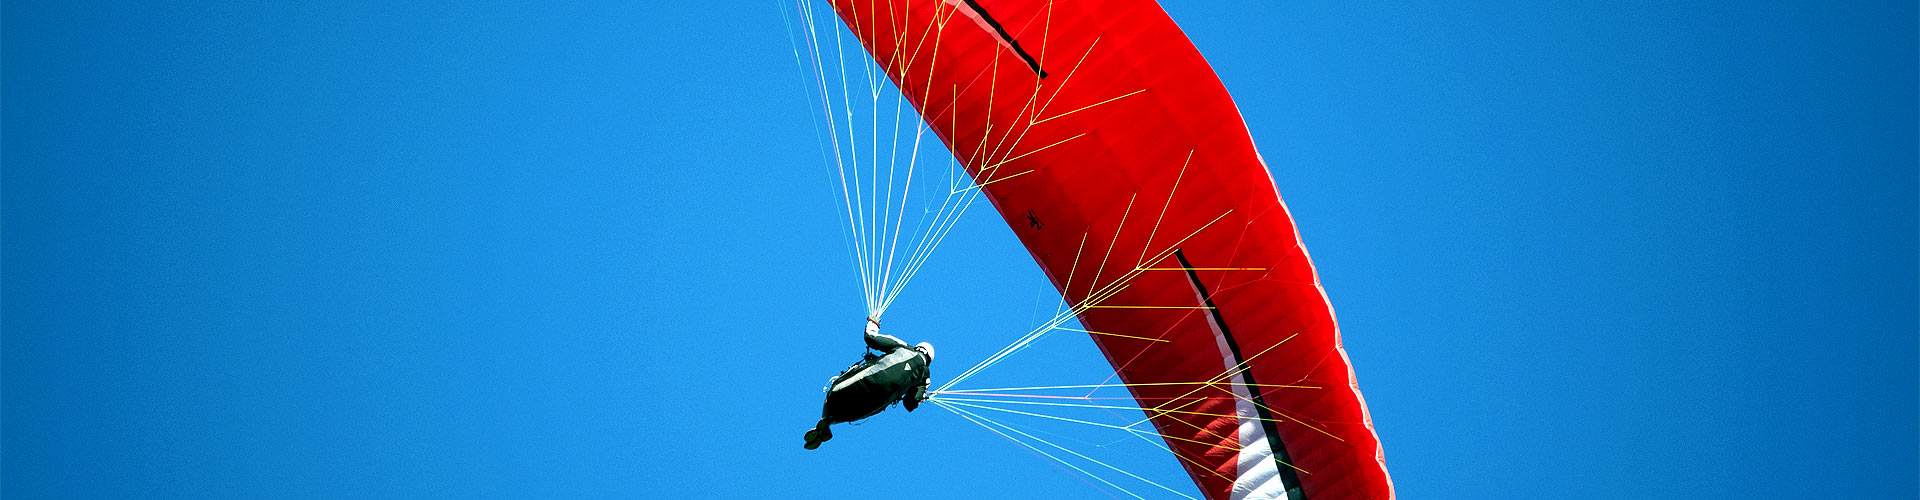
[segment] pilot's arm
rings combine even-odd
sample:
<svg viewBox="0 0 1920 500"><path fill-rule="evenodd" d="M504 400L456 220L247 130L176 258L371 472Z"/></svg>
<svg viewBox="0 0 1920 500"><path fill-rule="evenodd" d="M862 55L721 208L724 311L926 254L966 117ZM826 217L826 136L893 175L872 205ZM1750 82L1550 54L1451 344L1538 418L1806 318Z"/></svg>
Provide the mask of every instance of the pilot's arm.
<svg viewBox="0 0 1920 500"><path fill-rule="evenodd" d="M865 344L871 349L883 352L889 352L896 349L909 348L910 346L900 339L892 336L880 333L877 322L869 320L865 332Z"/></svg>
<svg viewBox="0 0 1920 500"><path fill-rule="evenodd" d="M918 403L927 399L928 381L924 381L918 387L903 400L903 404L907 411L912 412L917 408Z"/></svg>
<svg viewBox="0 0 1920 500"><path fill-rule="evenodd" d="M865 337L865 341L867 346L872 349L883 352L888 352L898 349L909 348L912 347L900 339L889 335L877 333L868 333Z"/></svg>

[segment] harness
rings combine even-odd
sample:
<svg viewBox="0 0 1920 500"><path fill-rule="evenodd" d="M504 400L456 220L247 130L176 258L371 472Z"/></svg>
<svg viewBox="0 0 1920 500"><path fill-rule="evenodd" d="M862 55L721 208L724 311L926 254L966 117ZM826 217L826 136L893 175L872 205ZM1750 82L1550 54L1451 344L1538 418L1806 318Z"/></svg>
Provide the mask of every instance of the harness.
<svg viewBox="0 0 1920 500"><path fill-rule="evenodd" d="M861 360L854 363L829 379L828 383L823 388L823 392L831 392L831 390L842 378L858 372L879 360L882 357L873 353L871 349L867 349L862 351L862 356Z"/></svg>

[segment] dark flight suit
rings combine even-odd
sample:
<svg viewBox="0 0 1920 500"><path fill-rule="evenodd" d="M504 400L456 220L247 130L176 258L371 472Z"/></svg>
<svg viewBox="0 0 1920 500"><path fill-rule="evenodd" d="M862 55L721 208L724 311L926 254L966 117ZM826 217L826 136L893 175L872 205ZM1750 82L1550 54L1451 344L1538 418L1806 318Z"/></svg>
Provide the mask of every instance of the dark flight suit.
<svg viewBox="0 0 1920 500"><path fill-rule="evenodd" d="M832 437L827 429L830 424L852 422L878 414L896 402L902 402L908 411L912 411L926 398L930 376L929 368L931 360L927 354L895 337L876 333L864 335L867 347L882 354L866 354L864 359L832 379L826 390L827 394L821 418L814 431L808 433L809 449Z"/></svg>

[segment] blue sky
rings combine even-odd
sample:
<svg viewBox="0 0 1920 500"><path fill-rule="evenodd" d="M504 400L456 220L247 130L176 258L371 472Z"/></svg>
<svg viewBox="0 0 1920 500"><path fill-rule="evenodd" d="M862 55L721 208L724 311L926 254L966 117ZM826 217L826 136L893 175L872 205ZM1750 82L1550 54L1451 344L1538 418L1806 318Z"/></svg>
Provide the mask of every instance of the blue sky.
<svg viewBox="0 0 1920 500"><path fill-rule="evenodd" d="M642 496L827 498L877 488L942 499L1018 495L1108 496L1082 478L939 410L886 415L847 430L817 453L800 450L799 434L816 414L821 383L859 353L860 299L778 2L551 2L523 6L440 3L7 2L4 8L4 176L0 178L0 493L22 497ZM1166 7L1209 59L1234 95L1298 222L1334 304L1399 492L1409 498L1592 497L1912 497L1920 471L1917 230L1915 5L1899 2L1430 2L1416 6L1170 1ZM1046 317L1057 298L1007 229L987 212L972 212L887 317L890 330L939 343L946 368L970 365ZM1084 339L1057 336L996 372L997 381L1098 382L1103 364ZM1174 460L1087 433L1062 437L1114 454L1112 463L1182 487Z"/></svg>

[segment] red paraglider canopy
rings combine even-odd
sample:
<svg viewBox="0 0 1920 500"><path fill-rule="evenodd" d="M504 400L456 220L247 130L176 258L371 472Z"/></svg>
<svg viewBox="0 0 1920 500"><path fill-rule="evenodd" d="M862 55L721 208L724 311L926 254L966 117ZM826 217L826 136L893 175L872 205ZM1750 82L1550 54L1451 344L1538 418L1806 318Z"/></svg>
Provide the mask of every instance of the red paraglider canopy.
<svg viewBox="0 0 1920 500"><path fill-rule="evenodd" d="M1267 169L1227 91L1197 50L1161 8L1152 0L831 0L834 10L965 167L1069 303L1188 473L1208 498L1390 498L1393 494L1380 447L1353 375L1329 302Z"/></svg>

